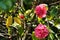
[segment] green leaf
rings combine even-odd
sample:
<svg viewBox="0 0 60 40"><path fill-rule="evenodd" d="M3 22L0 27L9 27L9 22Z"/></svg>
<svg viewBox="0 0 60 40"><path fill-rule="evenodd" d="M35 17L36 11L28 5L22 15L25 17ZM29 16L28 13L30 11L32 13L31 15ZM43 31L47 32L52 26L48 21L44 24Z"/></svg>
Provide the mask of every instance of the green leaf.
<svg viewBox="0 0 60 40"><path fill-rule="evenodd" d="M29 16L29 14L30 14L32 10L28 9L30 10L26 10L24 14L25 16Z"/></svg>
<svg viewBox="0 0 60 40"><path fill-rule="evenodd" d="M6 0L5 3L5 5L9 8L13 7L12 6L12 1L10 0Z"/></svg>
<svg viewBox="0 0 60 40"><path fill-rule="evenodd" d="M53 16L51 16L47 15L47 20L52 20L53 18Z"/></svg>
<svg viewBox="0 0 60 40"><path fill-rule="evenodd" d="M58 33L59 32L57 28L55 26L50 23L49 24L50 28L54 33Z"/></svg>
<svg viewBox="0 0 60 40"><path fill-rule="evenodd" d="M8 35L11 35L12 31L12 30L9 26L8 28Z"/></svg>
<svg viewBox="0 0 60 40"><path fill-rule="evenodd" d="M27 4L32 4L32 1L34 0L24 0L24 3Z"/></svg>
<svg viewBox="0 0 60 40"><path fill-rule="evenodd" d="M56 24L58 25L54 25L60 30L60 24Z"/></svg>
<svg viewBox="0 0 60 40"><path fill-rule="evenodd" d="M17 26L19 35L22 36L22 35L24 31L22 26L20 25Z"/></svg>
<svg viewBox="0 0 60 40"><path fill-rule="evenodd" d="M15 4L16 0L11 0L13 4L14 2Z"/></svg>
<svg viewBox="0 0 60 40"><path fill-rule="evenodd" d="M0 9L3 10L1 9L6 10L7 9L6 5L2 2L0 2Z"/></svg>
<svg viewBox="0 0 60 40"><path fill-rule="evenodd" d="M20 8L19 12L24 13L25 12L25 8L24 7L20 7Z"/></svg>
<svg viewBox="0 0 60 40"><path fill-rule="evenodd" d="M38 17L38 23L40 23L44 24L45 22L45 18L43 18L43 19Z"/></svg>
<svg viewBox="0 0 60 40"><path fill-rule="evenodd" d="M13 5L14 7L15 2L12 2L17 0L15 0L11 1L13 0L0 0L0 10L9 10Z"/></svg>
<svg viewBox="0 0 60 40"><path fill-rule="evenodd" d="M39 24L42 20L42 19L38 17L38 22Z"/></svg>
<svg viewBox="0 0 60 40"><path fill-rule="evenodd" d="M39 40L39 39L35 37L34 32L32 32L32 40Z"/></svg>
<svg viewBox="0 0 60 40"><path fill-rule="evenodd" d="M32 20L35 14L34 15L32 8L30 11L30 9L26 11L25 11L24 15L26 20L27 20L27 22Z"/></svg>
<svg viewBox="0 0 60 40"><path fill-rule="evenodd" d="M60 19L58 17L56 20L55 18L54 24L56 25L60 23Z"/></svg>
<svg viewBox="0 0 60 40"><path fill-rule="evenodd" d="M56 16L58 12L56 7L53 7L50 12L50 15L54 17L55 16Z"/></svg>
<svg viewBox="0 0 60 40"><path fill-rule="evenodd" d="M24 2L24 6L26 10L29 9L31 9L33 0L23 0Z"/></svg>
<svg viewBox="0 0 60 40"><path fill-rule="evenodd" d="M51 32L48 37L48 40L54 40L54 36Z"/></svg>

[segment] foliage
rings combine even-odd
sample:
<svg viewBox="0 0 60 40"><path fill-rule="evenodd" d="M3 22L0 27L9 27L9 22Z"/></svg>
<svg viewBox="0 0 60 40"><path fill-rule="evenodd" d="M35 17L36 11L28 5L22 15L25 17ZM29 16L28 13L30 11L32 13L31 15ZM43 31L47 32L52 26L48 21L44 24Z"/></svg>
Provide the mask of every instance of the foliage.
<svg viewBox="0 0 60 40"><path fill-rule="evenodd" d="M8 32L5 33L8 33L7 35L8 35L8 39L7 40L10 39L11 40L11 39L14 40L14 39L11 38L15 38L13 37L13 33L15 35L16 34L17 37L16 37L17 39L15 39L15 40L20 40L21 39L22 40L23 39L23 40L30 40L28 39L30 37L31 40L40 40L34 35L34 30L38 24L42 23L42 24L46 25L49 31L49 35L45 38L43 40L60 40L60 4L59 5L52 5L51 6L47 4L48 5L48 12L47 12L46 17L43 18L40 18L35 14L35 7L38 5L38 1L35 0L23 0L23 7L21 7L21 4L20 4L21 0L19 1L18 0L0 0L0 25L5 25L4 27L5 27L5 29L7 29ZM20 14L23 14L23 19L22 20ZM14 28L17 29L14 31L12 29L14 29ZM4 40L4 38L1 39L1 40ZM2 28L0 28L1 30ZM2 19L2 18L4 18ZM3 22L5 22L3 23ZM26 37L28 37L26 38ZM42 2L42 1L41 1ZM40 4L40 3L39 4ZM15 32L16 31L16 32ZM4 37L4 36L3 36Z"/></svg>

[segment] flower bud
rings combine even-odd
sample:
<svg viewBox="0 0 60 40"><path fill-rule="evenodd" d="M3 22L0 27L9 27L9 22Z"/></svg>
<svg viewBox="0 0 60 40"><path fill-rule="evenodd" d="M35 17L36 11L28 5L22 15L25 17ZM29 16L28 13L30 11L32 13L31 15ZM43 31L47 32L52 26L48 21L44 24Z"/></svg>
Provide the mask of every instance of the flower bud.
<svg viewBox="0 0 60 40"><path fill-rule="evenodd" d="M19 15L20 19L24 19L24 15L22 14Z"/></svg>

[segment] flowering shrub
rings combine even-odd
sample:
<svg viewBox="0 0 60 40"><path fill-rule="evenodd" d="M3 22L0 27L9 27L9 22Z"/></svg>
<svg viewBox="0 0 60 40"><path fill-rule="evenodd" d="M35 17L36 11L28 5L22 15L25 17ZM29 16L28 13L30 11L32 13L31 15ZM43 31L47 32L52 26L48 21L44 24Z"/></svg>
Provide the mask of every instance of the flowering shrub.
<svg viewBox="0 0 60 40"><path fill-rule="evenodd" d="M57 5L54 5L55 3L58 3L58 2L55 2L55 3L49 4L49 2L51 2L51 0L44 0L44 1L46 1L47 4L44 3L42 3L43 2L43 0L0 0L0 40L60 40L60 4ZM56 0L52 0L52 2ZM49 1L48 3L47 1ZM42 2L41 1L42 1ZM41 3L40 2L41 2Z"/></svg>

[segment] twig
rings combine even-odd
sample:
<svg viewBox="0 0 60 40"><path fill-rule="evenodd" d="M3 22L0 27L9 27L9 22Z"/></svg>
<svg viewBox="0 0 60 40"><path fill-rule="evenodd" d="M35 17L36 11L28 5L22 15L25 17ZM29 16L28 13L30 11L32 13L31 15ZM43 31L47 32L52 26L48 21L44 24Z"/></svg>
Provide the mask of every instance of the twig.
<svg viewBox="0 0 60 40"><path fill-rule="evenodd" d="M24 37L23 35L22 40L25 40L26 36L26 32L27 34L28 30L26 30L26 24L24 20Z"/></svg>
<svg viewBox="0 0 60 40"><path fill-rule="evenodd" d="M28 35L28 29L25 33L23 38L21 39L24 40L25 40L27 33Z"/></svg>
<svg viewBox="0 0 60 40"><path fill-rule="evenodd" d="M23 7L23 0L21 0L21 7Z"/></svg>
<svg viewBox="0 0 60 40"><path fill-rule="evenodd" d="M60 1L55 2L48 5L53 5L59 3L60 3Z"/></svg>

